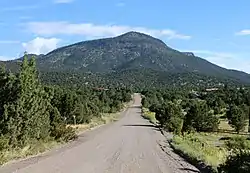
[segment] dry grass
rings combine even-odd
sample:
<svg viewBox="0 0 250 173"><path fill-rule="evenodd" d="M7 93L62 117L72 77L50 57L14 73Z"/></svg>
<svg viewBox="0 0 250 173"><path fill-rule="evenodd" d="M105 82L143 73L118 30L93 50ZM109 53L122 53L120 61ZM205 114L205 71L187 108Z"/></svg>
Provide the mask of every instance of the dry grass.
<svg viewBox="0 0 250 173"><path fill-rule="evenodd" d="M219 131L220 131L224 132L222 131L236 133L234 129L228 124L228 120L226 119L220 119ZM247 124L245 128L241 133L241 134L245 134L248 133L248 121L247 119Z"/></svg>
<svg viewBox="0 0 250 173"><path fill-rule="evenodd" d="M229 125L227 120L225 119L221 119L219 127L219 132L211 133L194 133L189 135L179 136L175 136L172 142L172 146L177 150L191 158L192 160L196 160L197 162L202 161L208 165L213 167L214 168L215 168L220 164L224 163L228 154L228 152L225 146L225 139L232 139L236 137L250 135L247 131L248 127L248 123L245 130L239 134L236 133L233 128Z"/></svg>
<svg viewBox="0 0 250 173"><path fill-rule="evenodd" d="M156 124L157 122L156 118L155 117L155 113L154 112L150 112L147 108L143 108L142 111L142 116L146 119L148 119L151 123Z"/></svg>
<svg viewBox="0 0 250 173"><path fill-rule="evenodd" d="M198 160L202 160L205 164L212 166L214 168L215 168L220 164L224 162L225 162L227 155L227 150L223 147L218 147L214 145L214 138L203 134L195 133L196 134L187 135L183 137L179 136L175 136L172 143L174 148L181 151L186 155L187 155L194 160L200 161Z"/></svg>
<svg viewBox="0 0 250 173"><path fill-rule="evenodd" d="M103 114L101 117L97 118L96 117L92 119L90 123L75 125L68 125L71 127L75 129L77 134L83 133L84 132L88 130L90 130L99 126L110 123L111 122L117 121L119 119L120 113L114 113L110 114Z"/></svg>
<svg viewBox="0 0 250 173"><path fill-rule="evenodd" d="M127 109L132 103L133 102L129 102L124 104L123 107L120 112L116 113L106 113L101 115L101 117L94 117L91 121L90 123L75 125L68 125L71 127L75 129L77 134L80 134L86 131L100 126L106 124L116 121L120 118L119 117L123 111Z"/></svg>
<svg viewBox="0 0 250 173"><path fill-rule="evenodd" d="M21 149L20 148L14 149L8 149L0 151L0 165L1 165L15 159L19 159L24 158L31 155L36 155L40 154L44 152L61 144L63 144L55 141L50 141L46 142L36 141L37 142L33 142L29 145Z"/></svg>

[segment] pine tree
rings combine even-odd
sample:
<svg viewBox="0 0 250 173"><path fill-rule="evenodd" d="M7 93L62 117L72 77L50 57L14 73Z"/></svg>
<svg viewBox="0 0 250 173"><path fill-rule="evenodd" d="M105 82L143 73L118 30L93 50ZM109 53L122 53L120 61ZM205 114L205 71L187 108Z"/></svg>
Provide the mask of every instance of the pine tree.
<svg viewBox="0 0 250 173"><path fill-rule="evenodd" d="M206 103L205 102L201 102L197 101L192 104L191 104L190 108L187 113L184 120L184 126L183 124L184 129L182 130L186 131L190 131L195 130L199 132L216 131L219 125L219 121L218 117L215 116L209 112L209 109Z"/></svg>
<svg viewBox="0 0 250 173"><path fill-rule="evenodd" d="M227 117L229 121L229 123L236 131L238 133L244 129L246 125L246 122L247 118L246 113L245 113L243 108L235 105L236 104L232 104L227 112Z"/></svg>
<svg viewBox="0 0 250 173"><path fill-rule="evenodd" d="M26 55L25 57L18 77L18 84L16 85L17 91L17 99L6 104L4 108L5 126L7 128L6 131L9 131L10 140L10 144L14 145L16 144L25 145L31 140L36 140L45 139L49 137L50 133L50 120L48 107L49 105L49 99L43 88L39 82L36 69L35 59L33 57L29 62Z"/></svg>
<svg viewBox="0 0 250 173"><path fill-rule="evenodd" d="M250 132L250 108L249 106L248 117L248 132Z"/></svg>

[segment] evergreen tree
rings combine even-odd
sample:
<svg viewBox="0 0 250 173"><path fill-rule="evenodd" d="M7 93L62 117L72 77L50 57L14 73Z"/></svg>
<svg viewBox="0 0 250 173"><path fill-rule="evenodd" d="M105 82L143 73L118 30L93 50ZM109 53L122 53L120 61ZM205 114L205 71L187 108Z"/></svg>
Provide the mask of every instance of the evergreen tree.
<svg viewBox="0 0 250 173"><path fill-rule="evenodd" d="M195 131L201 132L214 131L218 129L219 123L219 119L210 112L209 113L209 109L206 103L204 102L195 101L190 107L190 108L187 113L184 120L184 131L197 130Z"/></svg>
<svg viewBox="0 0 250 173"><path fill-rule="evenodd" d="M162 127L169 131L177 133L180 133L182 128L183 122L183 115L181 111L181 107L176 103L170 102L166 102L168 103L165 103L161 106L157 108L156 109L155 114L156 112L156 119L158 120Z"/></svg>
<svg viewBox="0 0 250 173"><path fill-rule="evenodd" d="M243 107L237 106L234 104L232 104L227 112L227 116L229 123L236 131L238 133L243 130L244 130L244 129L246 125L247 116L245 111L244 111Z"/></svg>
<svg viewBox="0 0 250 173"><path fill-rule="evenodd" d="M29 62L26 55L25 57L18 78L17 90L17 99L8 103L4 107L4 124L7 132L10 137L10 144L14 145L18 143L22 145L27 145L28 141L34 139L39 140L48 138L50 133L50 122L48 108L49 102L48 97L43 88L39 82L36 69L35 61L34 56Z"/></svg>
<svg viewBox="0 0 250 173"><path fill-rule="evenodd" d="M249 119L248 124L248 132L250 132L250 108L249 106L248 115L248 121Z"/></svg>

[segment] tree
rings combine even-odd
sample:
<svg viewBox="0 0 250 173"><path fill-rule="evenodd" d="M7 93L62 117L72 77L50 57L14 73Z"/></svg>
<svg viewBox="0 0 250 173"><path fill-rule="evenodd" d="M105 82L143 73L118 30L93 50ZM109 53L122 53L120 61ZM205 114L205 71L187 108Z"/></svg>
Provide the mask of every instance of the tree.
<svg viewBox="0 0 250 173"><path fill-rule="evenodd" d="M183 122L183 115L181 109L181 107L176 103L171 102L167 102L163 104L161 105L163 106L158 107L155 112L156 114L156 119L160 122L161 126L169 131L176 133L180 133L182 128Z"/></svg>
<svg viewBox="0 0 250 173"><path fill-rule="evenodd" d="M142 106L146 108L148 108L150 104L149 103L148 99L144 97L143 96L141 103L142 101Z"/></svg>
<svg viewBox="0 0 250 173"><path fill-rule="evenodd" d="M50 122L48 108L49 103L49 99L47 93L45 92L38 79L34 56L29 62L25 55L21 69L17 79L17 83L14 88L17 90L16 95L17 93L16 99L10 101L4 105L4 118L3 123L5 130L5 135L8 135L10 138L10 144L15 145L17 144L23 146L27 144L29 140L35 139L40 140L48 138L50 134Z"/></svg>
<svg viewBox="0 0 250 173"><path fill-rule="evenodd" d="M228 122L236 131L238 133L243 130L244 130L244 129L246 125L247 116L246 113L245 113L243 108L235 105L236 104L232 104L227 112L227 115L226 113L229 122Z"/></svg>
<svg viewBox="0 0 250 173"><path fill-rule="evenodd" d="M218 129L219 123L219 119L210 112L206 102L194 101L196 102L192 103L184 119L184 131L189 131L194 130L200 132L205 132L214 131Z"/></svg>
<svg viewBox="0 0 250 173"><path fill-rule="evenodd" d="M250 132L250 108L249 106L248 117L249 122L247 123L249 123L248 126L248 132Z"/></svg>

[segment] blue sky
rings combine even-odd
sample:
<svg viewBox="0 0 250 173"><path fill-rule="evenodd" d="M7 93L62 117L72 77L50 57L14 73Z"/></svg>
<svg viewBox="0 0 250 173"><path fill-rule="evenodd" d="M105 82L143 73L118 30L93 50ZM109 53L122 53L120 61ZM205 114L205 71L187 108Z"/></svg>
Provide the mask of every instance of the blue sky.
<svg viewBox="0 0 250 173"><path fill-rule="evenodd" d="M161 39L169 46L182 51L192 51L197 55L221 66L228 68L241 70L250 73L250 22L249 18L250 14L250 1L246 0L236 1L222 1L214 0L206 1L191 0L187 1L181 0L159 0L155 1L147 0L108 0L102 1L98 0L45 0L41 1L27 0L9 0L0 2L0 60L14 59L23 54L24 50L30 53L46 53L58 47L76 42L85 40L119 35L129 31L137 31L146 33Z"/></svg>

